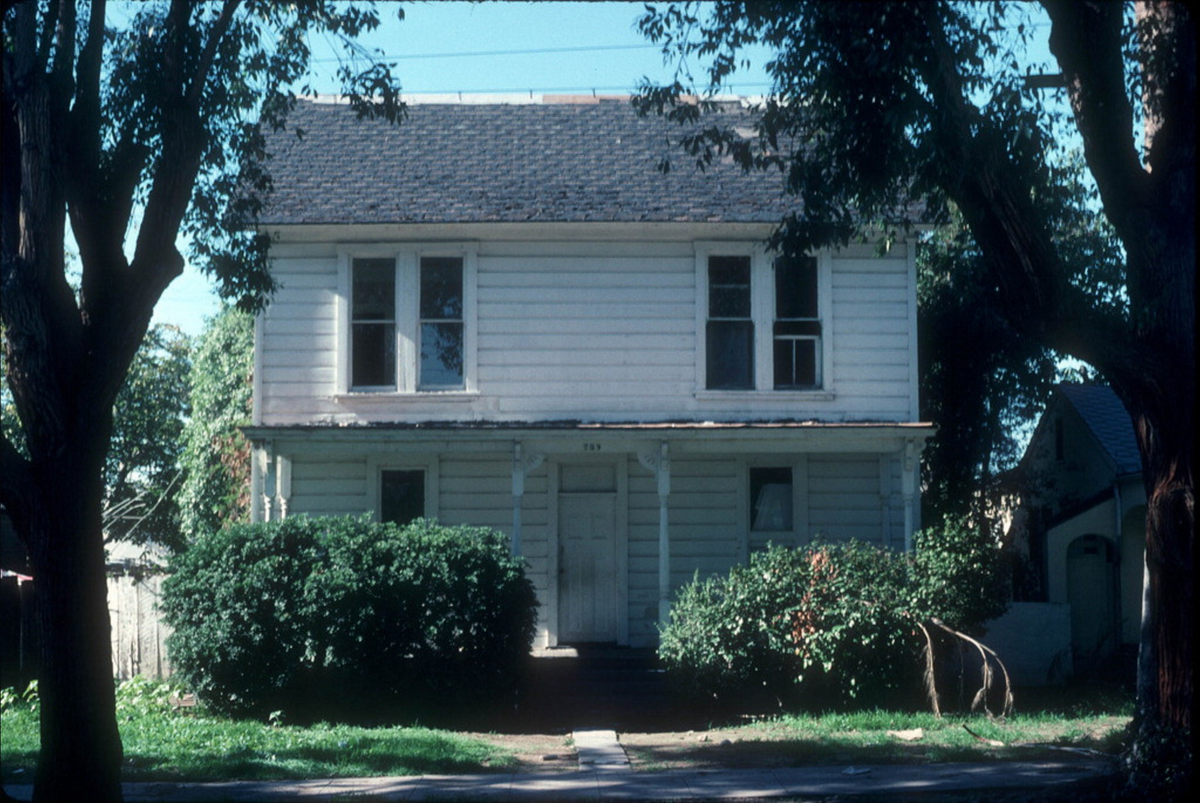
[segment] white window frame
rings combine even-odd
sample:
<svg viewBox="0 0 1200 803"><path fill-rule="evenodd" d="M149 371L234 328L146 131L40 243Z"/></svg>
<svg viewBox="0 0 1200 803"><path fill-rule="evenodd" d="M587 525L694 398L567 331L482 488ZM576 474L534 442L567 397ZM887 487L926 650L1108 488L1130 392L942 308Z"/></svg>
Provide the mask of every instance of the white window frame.
<svg viewBox="0 0 1200 803"><path fill-rule="evenodd" d="M440 463L438 457L418 458L378 455L368 457L366 494L368 509L373 521L377 522L381 521L381 491L382 473L389 470L402 471L421 471L425 473L424 492L424 518L436 520L439 516Z"/></svg>
<svg viewBox="0 0 1200 803"><path fill-rule="evenodd" d="M751 551L751 541L775 543L779 545L800 546L810 543L809 498L809 471L807 454L791 455L780 455L774 456L757 456L739 459L738 464L739 488L739 526L740 538L738 560L746 563ZM752 531L753 507L754 501L751 497L751 470L757 468L790 468L792 472L792 529L778 531Z"/></svg>
<svg viewBox="0 0 1200 803"><path fill-rule="evenodd" d="M761 243L738 241L697 241L695 245L696 303L696 395L698 399L734 399L740 396L782 398L833 399L832 377L833 373L833 330L831 290L832 255L828 249L817 249L818 298L821 332L817 371L821 384L815 389L774 389L774 349L775 295L773 264L777 254L767 251ZM721 256L749 256L751 260L751 312L754 329L754 390L723 390L707 388L707 332L709 294L708 277L708 258Z"/></svg>
<svg viewBox="0 0 1200 803"><path fill-rule="evenodd" d="M337 303L338 335L337 395L349 397L385 396L456 397L473 397L478 395L477 376L477 246L472 243L432 243L428 244L387 244L349 247L338 250L339 280ZM419 319L420 262L423 257L455 257L463 259L463 388L419 390ZM390 258L396 261L395 303L396 361L396 383L394 387L356 387L351 384L351 329L352 269L355 258Z"/></svg>

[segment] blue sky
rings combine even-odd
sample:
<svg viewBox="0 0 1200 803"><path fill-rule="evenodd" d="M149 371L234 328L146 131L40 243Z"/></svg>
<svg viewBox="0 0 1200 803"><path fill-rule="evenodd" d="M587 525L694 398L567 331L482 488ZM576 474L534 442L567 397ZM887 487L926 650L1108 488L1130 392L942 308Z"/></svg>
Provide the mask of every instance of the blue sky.
<svg viewBox="0 0 1200 803"><path fill-rule="evenodd" d="M636 22L644 10L641 2L404 2L404 20L396 21L396 4L382 2L378 5L384 24L361 43L382 52L384 61L393 61L404 92L415 100L428 93L631 94L643 76L660 83L672 80L675 65L664 65L660 50L637 31ZM190 267L169 287L157 307L154 322L177 324L192 335L201 332L205 317L214 314L219 306L207 279ZM759 50L750 52L751 65L727 85L734 95L763 95L770 86L763 68L767 54ZM314 85L320 92L337 92L335 50L330 42L314 41ZM1031 51L1036 59L1049 57L1043 41Z"/></svg>
<svg viewBox="0 0 1200 803"><path fill-rule="evenodd" d="M371 36L360 40L367 47L381 50L387 61L394 61L403 90L416 98L425 93L527 92L537 94L631 94L643 76L659 81L671 80L673 68L664 66L661 52L638 33L635 20L644 12L642 3L524 2L420 2L403 4L405 19L397 22L391 3L378 5L385 24ZM169 287L156 309L154 322L177 324L192 335L202 331L204 318L218 309L209 281L191 266ZM337 92L332 43L315 41L314 85L322 92ZM731 85L737 95L757 95L767 91L767 78L759 65Z"/></svg>

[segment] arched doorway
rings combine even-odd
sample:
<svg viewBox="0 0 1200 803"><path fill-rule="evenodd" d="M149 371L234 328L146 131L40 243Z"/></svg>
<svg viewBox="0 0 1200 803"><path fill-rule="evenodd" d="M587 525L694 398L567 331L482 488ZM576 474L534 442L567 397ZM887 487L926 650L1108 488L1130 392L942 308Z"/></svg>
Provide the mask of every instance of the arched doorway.
<svg viewBox="0 0 1200 803"><path fill-rule="evenodd" d="M1072 645L1076 667L1083 668L1096 659L1113 652L1120 634L1117 621L1116 564L1112 541L1097 535L1085 535L1075 539L1068 545L1066 565L1067 594L1071 609Z"/></svg>

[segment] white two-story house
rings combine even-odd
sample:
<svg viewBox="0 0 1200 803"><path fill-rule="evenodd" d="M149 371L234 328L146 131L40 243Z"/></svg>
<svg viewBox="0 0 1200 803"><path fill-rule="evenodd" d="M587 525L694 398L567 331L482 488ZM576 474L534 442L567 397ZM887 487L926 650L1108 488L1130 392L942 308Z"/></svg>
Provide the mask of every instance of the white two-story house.
<svg viewBox="0 0 1200 803"><path fill-rule="evenodd" d="M627 100L547 97L514 102L416 103L400 125L360 120L346 104L300 102L288 131L272 135L274 190L262 220L274 239L272 269L280 288L257 322L253 426L254 518L363 513L400 523L422 516L504 530L524 560L541 600L540 645L599 641L652 645L674 590L694 576L726 571L769 542L800 545L819 535L906 548L918 523L918 456L933 428L918 421L915 242L899 242L881 257L875 244L815 252L798 262L778 260L763 245L790 203L778 174L752 173L722 162L702 172L677 150L678 126L659 118L638 118ZM664 156L674 158L669 173L655 169ZM747 114L735 103L724 114Z"/></svg>

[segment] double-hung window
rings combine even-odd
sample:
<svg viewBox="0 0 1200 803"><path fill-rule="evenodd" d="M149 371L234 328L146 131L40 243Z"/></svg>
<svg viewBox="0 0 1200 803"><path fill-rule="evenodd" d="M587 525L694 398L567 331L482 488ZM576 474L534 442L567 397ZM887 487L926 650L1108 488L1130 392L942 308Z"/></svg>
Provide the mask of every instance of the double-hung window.
<svg viewBox="0 0 1200 803"><path fill-rule="evenodd" d="M418 390L461 390L464 386L463 259L459 257L422 257L419 261L420 284L419 367Z"/></svg>
<svg viewBox="0 0 1200 803"><path fill-rule="evenodd" d="M406 393L470 391L474 389L473 314L473 261L471 253L398 251L390 255L348 255L343 259L345 312L341 322L346 334L341 340L339 383L340 393Z"/></svg>
<svg viewBox="0 0 1200 803"><path fill-rule="evenodd" d="M773 326L773 348L774 388L778 390L810 390L821 388L821 320L818 302L818 263L815 257L808 256L797 259L778 258L774 262L775 312Z"/></svg>
<svg viewBox="0 0 1200 803"><path fill-rule="evenodd" d="M805 256L795 259L771 258L764 252L748 246L729 246L716 243L700 247L698 254L698 282L701 289L699 323L704 355L698 380L701 391L827 391L829 349L825 339L828 311L828 281L821 257Z"/></svg>
<svg viewBox="0 0 1200 803"><path fill-rule="evenodd" d="M396 260L388 258L353 259L351 286L351 381L351 386L356 389L396 389Z"/></svg>
<svg viewBox="0 0 1200 803"><path fill-rule="evenodd" d="M708 261L708 318L706 332L706 386L711 389L753 389L755 380L754 363L754 323L752 317L751 258L747 256L711 256Z"/></svg>

